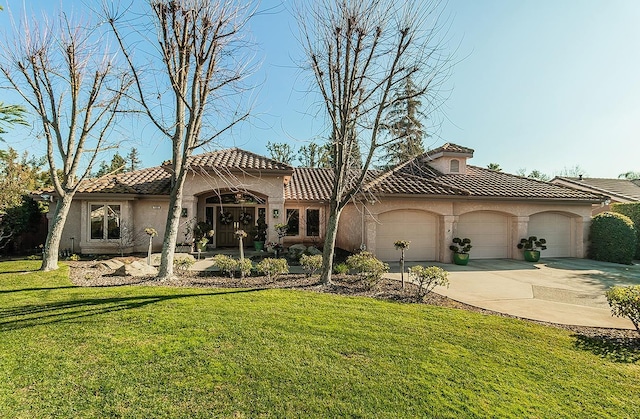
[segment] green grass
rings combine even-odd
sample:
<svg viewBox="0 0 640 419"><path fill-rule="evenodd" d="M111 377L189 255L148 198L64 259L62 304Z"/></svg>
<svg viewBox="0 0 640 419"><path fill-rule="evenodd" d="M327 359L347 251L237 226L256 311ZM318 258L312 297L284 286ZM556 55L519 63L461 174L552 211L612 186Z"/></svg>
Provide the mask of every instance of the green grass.
<svg viewBox="0 0 640 419"><path fill-rule="evenodd" d="M38 262L0 262L0 417L37 418L46 417L388 417L639 417L640 365L638 353L616 354L616 348L582 340L564 331L515 320L442 308L285 290L231 290L148 287L76 288L69 283L67 267L52 273L38 272Z"/></svg>

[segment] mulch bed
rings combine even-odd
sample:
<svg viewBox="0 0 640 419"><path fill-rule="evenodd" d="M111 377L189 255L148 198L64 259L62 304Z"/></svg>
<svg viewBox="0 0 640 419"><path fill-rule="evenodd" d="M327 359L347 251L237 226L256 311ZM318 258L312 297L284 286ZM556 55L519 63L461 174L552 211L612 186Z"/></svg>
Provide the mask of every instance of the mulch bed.
<svg viewBox="0 0 640 419"><path fill-rule="evenodd" d="M301 274L290 274L281 276L271 282L264 276L254 276L241 279L218 276L211 272L175 271L176 278L161 282L151 277L135 277L115 276L113 270L100 265L95 261L69 261L71 281L78 286L95 287L131 285L188 287L219 288L251 288L260 289L271 288L292 289L355 296L362 296L403 303L420 303L475 312L490 315L517 318L512 316L476 307L459 302L432 292L419 302L415 295L417 286L407 283L403 289L399 281L384 279L372 289L368 289L348 275L332 275L333 284L329 285L318 284L318 276L309 278ZM536 323L572 331L578 339L578 346L588 347L596 351L601 350L609 355L611 347L624 350L628 359L630 350L632 360L640 360L640 338L636 330L602 328L566 325L538 321L526 320Z"/></svg>

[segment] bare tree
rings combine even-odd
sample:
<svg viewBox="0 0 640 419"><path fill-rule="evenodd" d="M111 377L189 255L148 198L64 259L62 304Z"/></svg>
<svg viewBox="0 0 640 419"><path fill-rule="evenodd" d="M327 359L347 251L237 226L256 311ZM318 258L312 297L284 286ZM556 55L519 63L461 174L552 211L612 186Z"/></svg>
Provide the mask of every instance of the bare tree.
<svg viewBox="0 0 640 419"><path fill-rule="evenodd" d="M117 11L111 10L107 1L103 8L134 76L138 94L137 99L143 111L157 129L172 142L170 201L158 279L163 280L173 277L173 262L182 205L184 183L188 168L188 160L195 149L214 142L249 115L242 101L246 78L253 71L249 66L252 62L250 43L245 38L245 25L256 9L251 3L228 0L150 0L150 16L157 35L157 56L146 69L134 59L133 53L140 45L126 43L133 37L136 43L147 35L137 30L137 36L129 37L134 31ZM162 86L167 86L167 90L160 90Z"/></svg>
<svg viewBox="0 0 640 419"><path fill-rule="evenodd" d="M0 69L14 90L18 92L30 110L38 117L36 123L47 143L47 156L49 172L58 198L46 242L41 270L57 270L59 246L69 208L80 183L90 172L97 153L105 148L109 131L116 119L118 109L125 92L131 84L130 77L124 72L118 71L112 54L98 28L87 22L73 22L62 12L52 21L44 17L40 21L24 19L20 22L12 21L12 34L4 38Z"/></svg>
<svg viewBox="0 0 640 419"><path fill-rule="evenodd" d="M363 182L377 150L399 140L380 137L383 117L394 102L411 98L394 94L410 77L415 85L410 97L421 97L427 106L434 107L439 98L437 86L447 77L452 62L442 50L442 40L437 37L441 27L438 22L439 10L436 2L420 1L401 2L390 0L319 0L300 5L297 15L306 61L303 65L313 76L315 89L319 92L329 123L333 169L334 175L323 255L323 270L321 278L322 283L331 283L331 274L338 224L342 209L361 193ZM362 161L357 163L354 150L361 151Z"/></svg>

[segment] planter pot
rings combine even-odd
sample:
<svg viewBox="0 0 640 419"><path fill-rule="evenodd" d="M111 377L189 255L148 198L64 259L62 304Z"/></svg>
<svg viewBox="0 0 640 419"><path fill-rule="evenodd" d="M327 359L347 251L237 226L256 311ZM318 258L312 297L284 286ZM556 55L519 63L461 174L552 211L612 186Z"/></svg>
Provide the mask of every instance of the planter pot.
<svg viewBox="0 0 640 419"><path fill-rule="evenodd" d="M453 260L456 265L467 265L469 260L469 254L467 253L453 253Z"/></svg>
<svg viewBox="0 0 640 419"><path fill-rule="evenodd" d="M524 253L524 259L529 262L538 262L540 258L540 251L536 250L524 250L523 255Z"/></svg>
<svg viewBox="0 0 640 419"><path fill-rule="evenodd" d="M255 251L263 251L264 249L264 241L254 241L254 247Z"/></svg>

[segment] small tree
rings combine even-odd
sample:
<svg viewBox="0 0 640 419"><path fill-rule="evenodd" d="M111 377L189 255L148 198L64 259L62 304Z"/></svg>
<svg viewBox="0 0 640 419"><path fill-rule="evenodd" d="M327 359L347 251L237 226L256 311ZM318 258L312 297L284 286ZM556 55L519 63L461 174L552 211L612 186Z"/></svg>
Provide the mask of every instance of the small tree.
<svg viewBox="0 0 640 419"><path fill-rule="evenodd" d="M400 266L401 270L401 280L402 288L406 287L405 286L404 275L405 250L409 248L411 242L406 240L399 240L393 243L396 250L401 250Z"/></svg>
<svg viewBox="0 0 640 419"><path fill-rule="evenodd" d="M420 266L414 266L409 269L409 273L414 279L418 287L416 294L418 300L423 300L425 296L437 286L449 286L448 272L439 267L433 266L428 267Z"/></svg>
<svg viewBox="0 0 640 419"><path fill-rule="evenodd" d="M606 296L612 311L612 315L619 317L625 317L629 318L640 335L640 285L624 287L616 286L607 291Z"/></svg>

